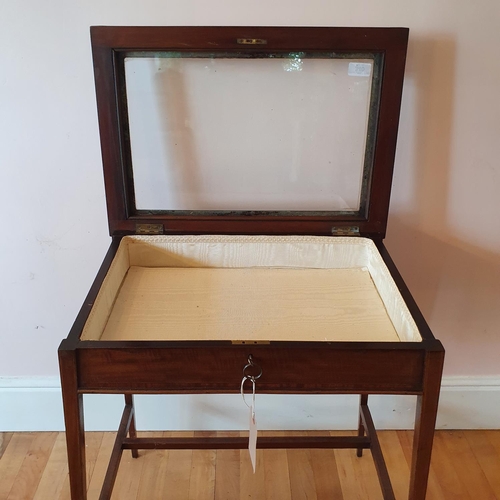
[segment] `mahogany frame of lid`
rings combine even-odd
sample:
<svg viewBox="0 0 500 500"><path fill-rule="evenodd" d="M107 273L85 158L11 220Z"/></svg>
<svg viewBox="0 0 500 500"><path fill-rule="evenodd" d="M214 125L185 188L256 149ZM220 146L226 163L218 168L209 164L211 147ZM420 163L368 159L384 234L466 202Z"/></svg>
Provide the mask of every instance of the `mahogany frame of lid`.
<svg viewBox="0 0 500 500"><path fill-rule="evenodd" d="M408 36L408 28L320 28L298 27L91 27L91 34L99 123L110 235L135 234L137 223L161 224L166 234L285 234L332 235L332 228L357 226L361 235L384 238L386 230L397 136ZM303 212L278 212L271 215L257 211L248 211L225 214L212 214L200 211L188 214L164 213L140 213L135 210L133 182L130 174L131 166L126 104L122 95L124 84L123 53L130 51L169 51L203 52L214 51L249 53L298 52L360 52L382 54L382 62L378 116L374 117L376 133L373 144L373 164L367 188L366 204L359 214L327 213L323 215L309 215ZM265 44L240 44L242 40L266 40Z"/></svg>

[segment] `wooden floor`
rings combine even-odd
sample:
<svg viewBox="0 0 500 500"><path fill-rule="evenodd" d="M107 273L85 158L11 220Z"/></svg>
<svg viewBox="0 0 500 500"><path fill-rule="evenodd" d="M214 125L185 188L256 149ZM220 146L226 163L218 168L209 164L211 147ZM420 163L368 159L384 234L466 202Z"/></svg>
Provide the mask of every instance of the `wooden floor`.
<svg viewBox="0 0 500 500"><path fill-rule="evenodd" d="M124 453L113 496L117 500L143 500L167 499L190 500L236 500L240 499L305 500L335 499L342 500L382 500L369 450L362 458L357 458L354 450L258 450L257 471L253 476L247 450L191 451L141 451L138 459L132 459L129 452ZM427 500L453 500L468 499L479 500L500 499L500 431L439 431L436 435ZM48 500L69 499L69 491L64 434L55 432L42 433L0 433L0 500ZM408 480L412 433L408 431L380 431L380 437L397 500L407 498ZM113 433L87 433L88 500L97 500L114 439ZM139 435L155 435L150 432ZM162 433L169 437L173 433Z"/></svg>

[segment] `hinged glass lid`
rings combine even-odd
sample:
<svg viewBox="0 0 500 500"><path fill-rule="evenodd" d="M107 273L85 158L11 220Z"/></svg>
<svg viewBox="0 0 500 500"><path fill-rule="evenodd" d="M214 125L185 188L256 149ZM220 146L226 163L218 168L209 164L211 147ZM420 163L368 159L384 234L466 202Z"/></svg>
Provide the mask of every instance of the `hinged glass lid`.
<svg viewBox="0 0 500 500"><path fill-rule="evenodd" d="M349 52L234 52L124 51L119 59L123 75L121 97L124 111L125 137L128 142L127 175L132 188L130 195L137 214L174 213L243 213L285 214L293 212L317 215L336 213L363 215L366 209L376 133L383 55L379 53Z"/></svg>
<svg viewBox="0 0 500 500"><path fill-rule="evenodd" d="M384 238L387 223L408 37L407 28L289 27L122 27L99 26L91 28L92 48L109 226L111 235L134 234L141 224L167 234L284 234L331 235L356 226L361 236Z"/></svg>

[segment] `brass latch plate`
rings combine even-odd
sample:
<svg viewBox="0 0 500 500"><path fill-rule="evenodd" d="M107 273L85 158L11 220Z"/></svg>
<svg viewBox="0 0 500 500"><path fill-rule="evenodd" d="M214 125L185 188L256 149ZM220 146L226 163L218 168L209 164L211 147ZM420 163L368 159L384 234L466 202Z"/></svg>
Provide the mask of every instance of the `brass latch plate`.
<svg viewBox="0 0 500 500"><path fill-rule="evenodd" d="M270 344L270 340L233 340L230 342L234 345L255 345L266 344Z"/></svg>

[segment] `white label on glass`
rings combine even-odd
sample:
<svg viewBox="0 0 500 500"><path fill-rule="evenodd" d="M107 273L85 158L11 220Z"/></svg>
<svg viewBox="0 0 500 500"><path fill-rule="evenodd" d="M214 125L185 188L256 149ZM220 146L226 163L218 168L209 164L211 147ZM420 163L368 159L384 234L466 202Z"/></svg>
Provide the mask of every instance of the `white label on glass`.
<svg viewBox="0 0 500 500"><path fill-rule="evenodd" d="M369 63L354 62L350 62L348 66L348 76L369 77L371 74L371 69L372 65Z"/></svg>

